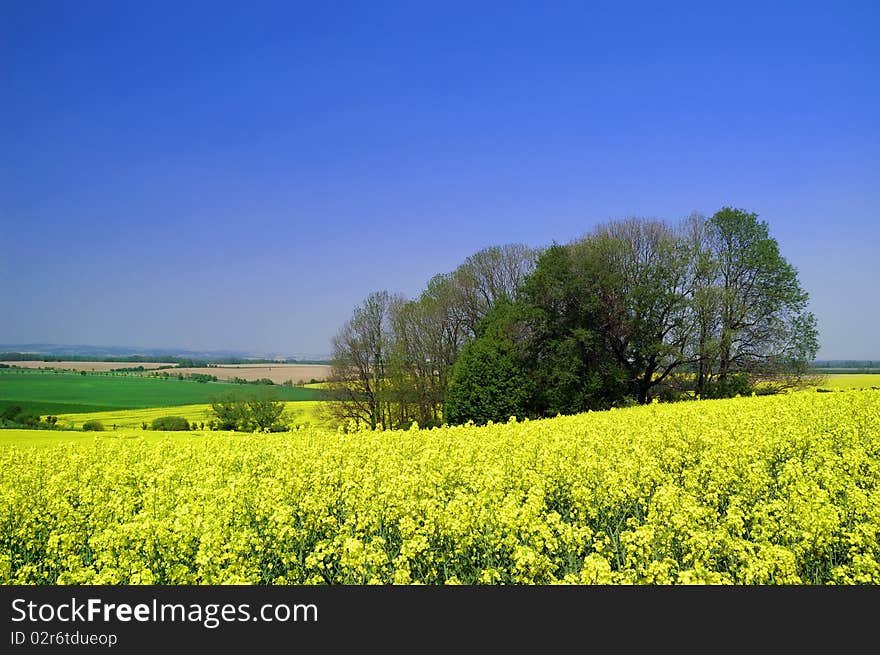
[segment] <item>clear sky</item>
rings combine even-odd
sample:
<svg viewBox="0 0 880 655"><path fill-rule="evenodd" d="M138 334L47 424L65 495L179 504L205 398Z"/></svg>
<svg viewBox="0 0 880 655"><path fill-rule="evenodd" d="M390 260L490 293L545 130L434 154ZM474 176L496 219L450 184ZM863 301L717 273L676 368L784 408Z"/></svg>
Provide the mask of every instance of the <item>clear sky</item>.
<svg viewBox="0 0 880 655"><path fill-rule="evenodd" d="M331 337L365 295L380 288L415 296L433 274L452 270L468 255L488 245L517 242L538 246L569 241L601 222L630 215L677 219L731 205L758 213L798 271L820 325L823 358L880 358L880 6L875 2L637 2L231 3L4 0L0 6L0 228L2 233L0 343L72 343L327 354Z"/></svg>

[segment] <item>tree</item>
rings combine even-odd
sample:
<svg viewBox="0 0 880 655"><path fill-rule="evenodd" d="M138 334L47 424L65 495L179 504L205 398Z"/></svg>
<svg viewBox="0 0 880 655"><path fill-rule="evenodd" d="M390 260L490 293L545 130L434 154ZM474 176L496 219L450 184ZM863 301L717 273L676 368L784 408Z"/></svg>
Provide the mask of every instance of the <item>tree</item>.
<svg viewBox="0 0 880 655"><path fill-rule="evenodd" d="M584 284L591 287L597 299L598 330L606 348L626 375L630 394L641 404L651 401L653 389L665 381L688 360L688 345L693 333L693 318L689 298L693 291L693 281L686 242L669 226L661 221L641 218L629 218L599 226L592 234L570 246L577 268L585 273Z"/></svg>
<svg viewBox="0 0 880 655"><path fill-rule="evenodd" d="M247 419L247 406L245 401L235 396L230 396L225 399L212 402L212 409L217 418L217 429L222 430L238 430L244 425Z"/></svg>
<svg viewBox="0 0 880 655"><path fill-rule="evenodd" d="M381 292L368 297L335 337L331 388L335 389L334 418L377 427L393 427L415 419L425 424L447 421L485 420L502 415L548 416L679 397L691 387L698 398L744 393L763 381L762 391L802 382L818 347L818 331L794 268L783 258L766 225L753 214L726 206L709 219L694 214L677 228L655 219L629 218L599 226L580 240L538 251L519 245L491 247L474 254L450 274L434 276L418 299L410 301Z"/></svg>
<svg viewBox="0 0 880 655"><path fill-rule="evenodd" d="M721 294L716 282L718 274L718 263L712 251L707 220L703 215L693 214L683 223L683 235L688 253L692 289L690 297L690 306L694 331L688 348L690 364L694 374L693 387L697 398L704 397L719 352L718 324L721 302Z"/></svg>
<svg viewBox="0 0 880 655"><path fill-rule="evenodd" d="M442 274L431 279L418 300L398 303L392 307L391 318L393 337L393 349L389 365L390 381L399 425L415 418L422 426L441 424L444 411L444 401L452 370L463 344L466 332L456 306L456 291L453 276Z"/></svg>
<svg viewBox="0 0 880 655"><path fill-rule="evenodd" d="M711 285L715 290L710 306L707 346L700 353L702 368L696 391L698 396L703 396L707 384L712 381L725 385L732 374L745 375L752 379L776 379L783 386L794 384L806 373L818 349L818 330L814 315L807 310L808 295L800 285L795 268L781 255L777 241L770 236L768 223L758 220L757 214L725 206L705 222L705 252L710 261Z"/></svg>
<svg viewBox="0 0 880 655"><path fill-rule="evenodd" d="M534 390L523 352L516 331L518 323L514 314L518 309L505 301L495 306L478 326L479 335L464 346L454 366L446 394L445 417L446 422L452 424L464 423L470 420L478 424L504 421L513 415L521 419L532 414Z"/></svg>
<svg viewBox="0 0 880 655"><path fill-rule="evenodd" d="M0 414L0 420L15 422L21 414L25 413L23 409L20 405L11 405L4 408Z"/></svg>
<svg viewBox="0 0 880 655"><path fill-rule="evenodd" d="M477 337L466 345L455 367L447 398L447 415L450 422L501 420L512 415L542 417L608 408L625 400L625 374L604 347L600 299L595 292L591 269L584 267L574 248L555 244L542 253L533 272L524 280L514 303L499 302L478 325Z"/></svg>
<svg viewBox="0 0 880 655"><path fill-rule="evenodd" d="M478 324L500 300L513 302L525 278L534 270L540 252L523 244L507 244L485 248L470 256L451 274L456 294L456 306L462 324L471 336L475 336Z"/></svg>
<svg viewBox="0 0 880 655"><path fill-rule="evenodd" d="M278 426L279 420L284 412L285 406L283 402L266 397L260 398L253 398L247 401L246 422L250 430L269 430Z"/></svg>
<svg viewBox="0 0 880 655"><path fill-rule="evenodd" d="M372 428L392 426L391 401L386 372L392 348L393 336L390 321L392 305L404 301L399 297L390 295L386 290L371 294L360 306L356 307L350 320L345 323L333 339L332 345L331 372L328 378L328 387L334 399L326 406L335 420L341 423L351 420L358 424L365 423Z"/></svg>
<svg viewBox="0 0 880 655"><path fill-rule="evenodd" d="M576 248L554 244L542 254L533 273L527 278L520 291L521 311L517 313L530 372L536 386L534 412L539 416L576 413L594 409L604 409L624 402L626 397L625 373L607 348L603 333L602 301L597 292L593 268L586 265Z"/></svg>
<svg viewBox="0 0 880 655"><path fill-rule="evenodd" d="M270 398L267 392L256 396L246 397L230 396L223 400L219 400L212 403L212 409L217 419L217 429L224 430L232 430L251 431L272 429L280 427L279 420L283 414L285 407L283 402Z"/></svg>
<svg viewBox="0 0 880 655"><path fill-rule="evenodd" d="M523 279L534 267L537 252L518 243L483 249L469 257L452 273L435 275L417 299L409 301L383 291L372 294L353 313L334 338L331 373L328 386L335 400L324 407L327 417L339 424L353 423L386 428L416 420L424 426L443 422L446 393L455 362L466 340L474 336L477 324L499 302L513 300Z"/></svg>

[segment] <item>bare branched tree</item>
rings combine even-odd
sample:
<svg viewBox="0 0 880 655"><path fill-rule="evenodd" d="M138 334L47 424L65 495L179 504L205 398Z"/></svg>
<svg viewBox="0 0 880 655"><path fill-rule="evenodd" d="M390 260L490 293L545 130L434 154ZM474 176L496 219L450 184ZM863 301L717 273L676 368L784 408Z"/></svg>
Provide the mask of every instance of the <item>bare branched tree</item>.
<svg viewBox="0 0 880 655"><path fill-rule="evenodd" d="M483 249L470 256L451 275L457 295L456 303L462 324L471 335L475 335L479 322L501 299L513 301L524 280L535 268L539 251L522 244L507 244Z"/></svg>
<svg viewBox="0 0 880 655"><path fill-rule="evenodd" d="M374 429L378 427L385 428L391 425L391 400L387 378L387 367L393 347L393 337L390 320L393 306L404 301L398 296L393 296L385 290L371 294L354 312L351 319L345 323L333 339L332 348L331 372L327 385L335 400L326 404L334 420L341 425L351 420L357 426L365 424Z"/></svg>

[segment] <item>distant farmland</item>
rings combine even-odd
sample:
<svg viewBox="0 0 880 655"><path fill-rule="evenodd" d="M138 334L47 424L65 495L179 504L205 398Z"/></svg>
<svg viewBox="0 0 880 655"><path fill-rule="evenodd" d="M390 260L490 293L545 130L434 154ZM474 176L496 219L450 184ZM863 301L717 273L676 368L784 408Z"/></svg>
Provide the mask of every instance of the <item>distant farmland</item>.
<svg viewBox="0 0 880 655"><path fill-rule="evenodd" d="M321 400L325 395L321 390L277 385L244 385L221 382L202 383L190 380L179 380L175 378L155 378L136 375L89 374L32 370L0 369L0 408L18 404L27 411L40 415L127 409L203 404L231 395L241 396L263 394L276 400L297 401Z"/></svg>
<svg viewBox="0 0 880 655"><path fill-rule="evenodd" d="M331 366L327 365L285 364L255 364L253 365L221 365L208 367L188 368L174 368L172 373L214 375L220 380L230 380L237 377L245 380L252 381L265 378L272 380L276 384L281 384L291 379L294 384L313 380L324 381L329 375Z"/></svg>
<svg viewBox="0 0 880 655"><path fill-rule="evenodd" d="M217 376L218 380L230 380L237 377L248 381L253 381L264 378L270 379L278 385L290 380L294 383L326 380L330 372L330 366L317 364L224 364L207 367L191 367L179 368L175 363L159 362L109 362L87 361L56 361L30 360L26 361L4 361L0 363L21 368L70 370L75 371L106 372L117 370L127 370L142 367L147 373L162 369L185 375L195 373Z"/></svg>
<svg viewBox="0 0 880 655"><path fill-rule="evenodd" d="M78 371L97 371L101 372L140 367L150 370L158 369L164 367L175 367L175 363L151 362L109 362L87 361L53 361L30 360L26 361L2 361L1 364L23 368L45 368Z"/></svg>

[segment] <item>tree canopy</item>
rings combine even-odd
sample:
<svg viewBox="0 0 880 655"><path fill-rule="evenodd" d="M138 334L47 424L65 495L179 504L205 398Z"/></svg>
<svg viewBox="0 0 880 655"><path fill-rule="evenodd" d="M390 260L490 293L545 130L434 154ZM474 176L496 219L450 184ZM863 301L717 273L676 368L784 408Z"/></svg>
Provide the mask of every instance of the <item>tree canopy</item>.
<svg viewBox="0 0 880 655"><path fill-rule="evenodd" d="M783 256L766 223L746 210L724 207L709 218L694 214L675 226L658 219L632 217L600 225L579 239L538 250L518 244L488 248L472 255L456 270L432 278L420 296L412 301L380 291L359 306L334 339L334 382L337 392L336 415L374 428L406 425L415 420L422 425L551 416L664 399L719 397L754 391L769 392L798 384L818 351L818 330L796 270Z"/></svg>

